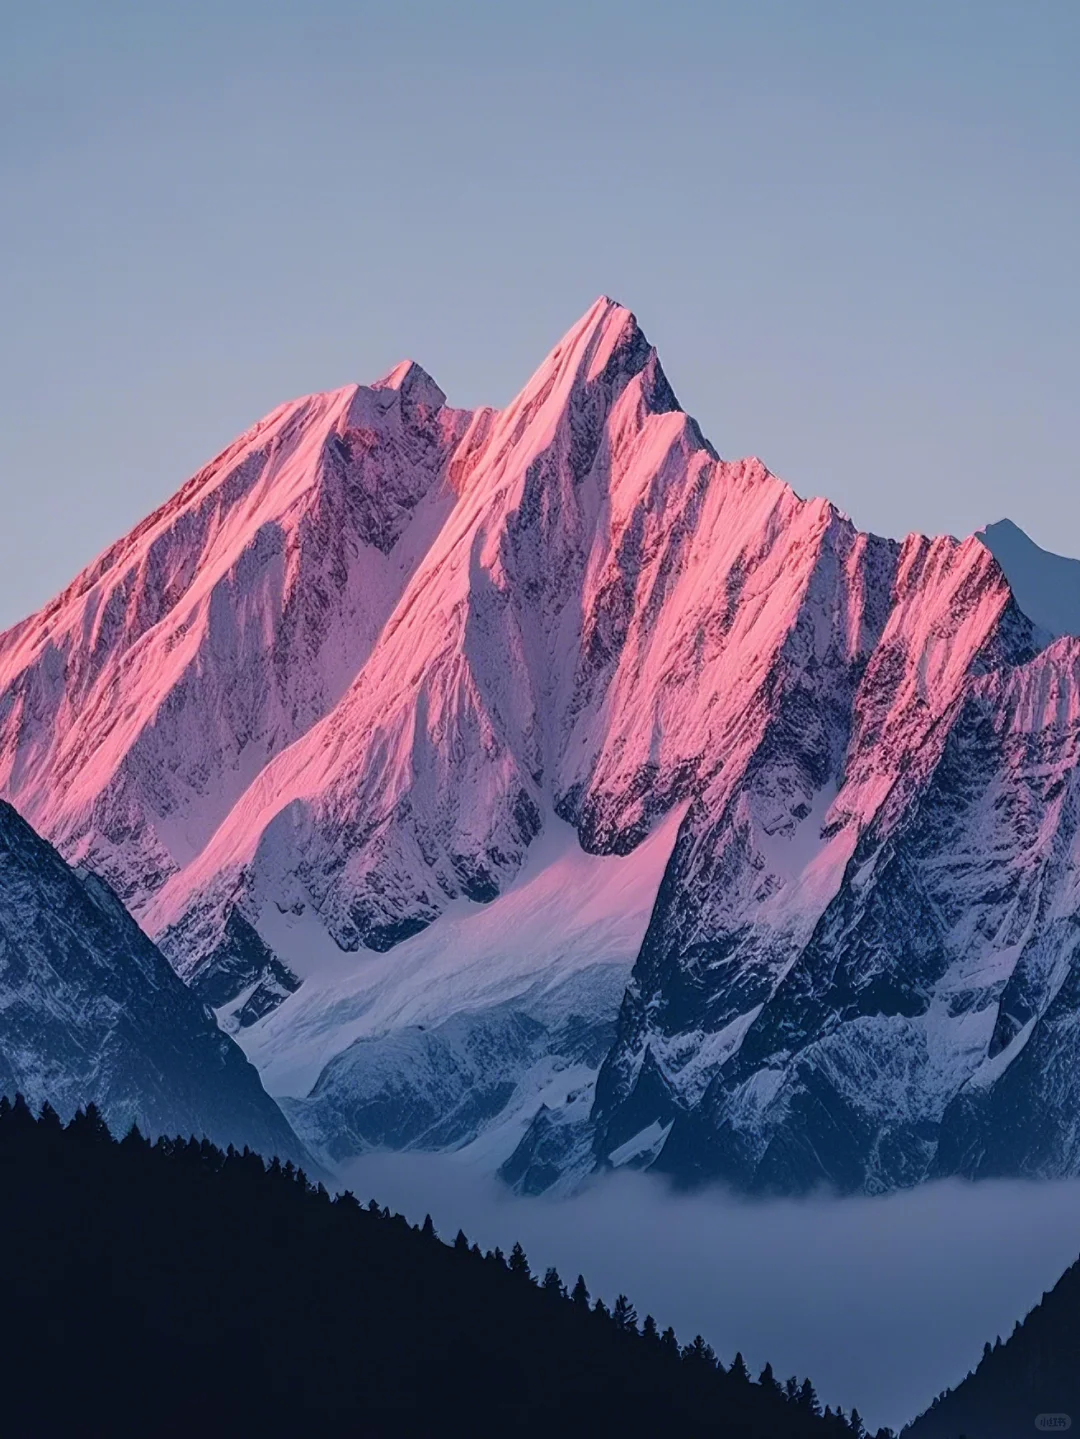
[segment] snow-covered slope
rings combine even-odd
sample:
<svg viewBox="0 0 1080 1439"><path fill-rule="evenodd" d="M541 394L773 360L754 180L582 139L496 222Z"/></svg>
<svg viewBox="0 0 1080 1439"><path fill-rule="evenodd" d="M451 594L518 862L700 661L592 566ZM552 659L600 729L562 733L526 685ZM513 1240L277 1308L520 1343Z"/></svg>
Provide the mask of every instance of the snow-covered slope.
<svg viewBox="0 0 1080 1439"><path fill-rule="evenodd" d="M1004 714L1011 685L1067 689L1068 655L1018 604L986 541L865 536L825 500L803 500L755 460L723 462L681 409L633 315L601 298L565 337L505 411L456 412L418 366L276 410L39 614L0 638L0 783L64 850L116 884L183 974L246 1048L309 1141L336 1159L372 1145L465 1147L527 1189L567 1182L595 1162L659 1163L682 1175L725 1174L746 1185L901 1184L947 1163L968 1173L991 1165L992 1096L1008 1094L1030 1035L1068 1063L1070 1038L1040 1007L1068 989L1031 981L1007 922L1022 874L1042 893L1066 835L1052 798L1018 790L986 812L939 798L983 706ZM1015 966L1031 1012L992 1054L992 1033ZM1066 963L1065 934L1036 905L1029 935L1049 972ZM1033 744L1057 756L1069 726L1053 705L1031 703ZM990 745L976 778L1016 786L1017 761ZM1001 906L972 929L967 865ZM1046 1164L1018 1141L1007 1164L1019 1172Z"/></svg>
<svg viewBox="0 0 1080 1439"><path fill-rule="evenodd" d="M373 388L353 386L279 407L186 484L175 497L107 552L45 609L0 637L0 784L5 795L70 857L101 873L138 915L161 884L197 856L231 808L274 755L303 733L339 699L365 660L402 589L455 499L448 465L470 426L482 432L486 418L445 409L441 392L418 367L400 367Z"/></svg>
<svg viewBox="0 0 1080 1439"><path fill-rule="evenodd" d="M518 876L489 904L463 898L451 902L440 921L361 965L312 933L305 916L269 916L266 931L276 950L311 971L296 994L241 1039L272 1094L311 1096L283 1103L298 1132L329 1159L340 1159L372 1147L468 1147L470 1158L492 1169L508 1157L541 1105L563 1107L572 1094L579 1110L591 1104L596 1072L614 1037L615 1018L680 821L676 811L627 857L584 854L571 827L549 814Z"/></svg>
<svg viewBox="0 0 1080 1439"><path fill-rule="evenodd" d="M0 801L0 1091L11 1097L21 1091L35 1108L47 1099L65 1120L81 1105L95 1101L116 1133L122 1133L136 1120L147 1134L205 1134L220 1143L249 1144L264 1154L306 1162L306 1154L251 1066L98 877L74 870L6 804Z"/></svg>

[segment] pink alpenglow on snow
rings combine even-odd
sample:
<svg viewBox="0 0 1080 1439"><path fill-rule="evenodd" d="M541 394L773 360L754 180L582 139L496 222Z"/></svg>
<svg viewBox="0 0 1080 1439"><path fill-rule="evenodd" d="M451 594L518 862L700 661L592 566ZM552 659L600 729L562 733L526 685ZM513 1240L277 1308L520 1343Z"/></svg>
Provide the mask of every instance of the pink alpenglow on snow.
<svg viewBox="0 0 1080 1439"><path fill-rule="evenodd" d="M457 411L419 365L405 360L379 382L306 397L271 412L37 614L0 637L0 790L73 861L101 872L257 1062L307 1142L335 1161L372 1146L458 1148L530 1189L572 1182L596 1163L647 1163L754 1185L885 1187L936 1172L944 1143L957 1173L979 1170L965 1134L985 1135L992 1100L1071 973L1071 949L1048 937L1072 890L1071 750L1076 700L1072 640L1055 643L1019 609L1002 570L980 539L871 537L824 500L804 500L756 460L723 461L681 408L633 314L601 297L504 410ZM929 915L925 955L887 916L902 900L910 916ZM954 775L965 725L981 738L983 771ZM842 1122L843 1140L813 1130L806 1096ZM1033 748L1063 788L1033 797ZM999 1007L1019 967L1030 976L1007 1024Z"/></svg>

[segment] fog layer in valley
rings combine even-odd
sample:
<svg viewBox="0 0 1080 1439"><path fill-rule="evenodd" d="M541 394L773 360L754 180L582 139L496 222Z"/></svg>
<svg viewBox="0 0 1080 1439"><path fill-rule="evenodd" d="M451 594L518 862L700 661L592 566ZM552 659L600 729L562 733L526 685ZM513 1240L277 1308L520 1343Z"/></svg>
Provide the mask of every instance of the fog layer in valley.
<svg viewBox="0 0 1080 1439"><path fill-rule="evenodd" d="M640 1174L611 1175L571 1200L518 1199L451 1156L377 1154L364 1157L349 1169L345 1180L363 1201L372 1196L418 1222L429 1211L442 1237L452 1239L460 1226L485 1248L522 1241L535 1271L554 1263L566 1281L583 1271L592 1291L609 1301L624 1290L642 1315L650 1310L661 1325L672 1323L683 1342L702 1332L726 1361L740 1348L755 1374L768 1358L779 1376L810 1374L824 1403L857 1406L868 1424L899 1427L975 1364L986 1338L1003 1337L1080 1252L1080 1183L947 1182L882 1197L749 1202L715 1189L690 1195L673 1193L659 1180Z"/></svg>

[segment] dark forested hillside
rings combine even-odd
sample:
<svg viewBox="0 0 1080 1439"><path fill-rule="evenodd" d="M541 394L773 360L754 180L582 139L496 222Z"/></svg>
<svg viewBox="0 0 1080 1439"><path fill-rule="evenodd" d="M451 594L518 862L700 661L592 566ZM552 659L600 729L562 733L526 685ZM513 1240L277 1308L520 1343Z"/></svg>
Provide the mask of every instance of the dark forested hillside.
<svg viewBox="0 0 1080 1439"><path fill-rule="evenodd" d="M933 1406L904 1431L904 1439L1013 1439L1021 1435L1064 1432L1071 1427L1080 1428L1080 1261L1076 1262L1015 1329L1006 1342L987 1343L979 1365L962 1383L936 1400Z"/></svg>
<svg viewBox="0 0 1080 1439"><path fill-rule="evenodd" d="M4 1341L0 1349L0 1390L4 1435L229 1433L370 1435L515 1434L719 1435L776 1439L824 1439L853 1433L850 1422L820 1410L809 1381L782 1388L769 1371L752 1383L740 1358L725 1372L701 1339L682 1348L621 1298L612 1311L590 1304L583 1279L568 1292L554 1273L531 1277L524 1253L483 1255L460 1235L453 1244L348 1195L333 1199L292 1168L199 1142L111 1138L96 1110L80 1111L65 1129L49 1108L36 1120L24 1102L0 1102L0 1223L4 1237Z"/></svg>

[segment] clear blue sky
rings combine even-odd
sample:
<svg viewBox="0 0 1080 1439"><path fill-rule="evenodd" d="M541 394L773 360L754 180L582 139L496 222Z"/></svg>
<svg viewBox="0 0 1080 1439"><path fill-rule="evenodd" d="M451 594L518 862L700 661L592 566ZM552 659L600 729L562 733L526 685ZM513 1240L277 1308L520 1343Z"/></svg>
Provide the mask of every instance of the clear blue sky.
<svg viewBox="0 0 1080 1439"><path fill-rule="evenodd" d="M377 376L406 354L426 365L456 404L505 403L562 332L603 291L631 306L658 348L679 397L726 456L755 452L803 493L826 493L864 526L895 535L915 528L963 533L1007 513L1047 547L1080 554L1080 284L1080 4L1075 0L706 0L456 3L344 0L0 0L0 602L0 624L37 606L258 415L293 394Z"/></svg>

